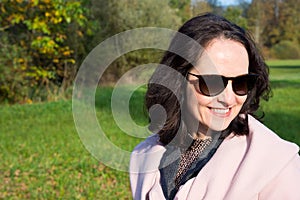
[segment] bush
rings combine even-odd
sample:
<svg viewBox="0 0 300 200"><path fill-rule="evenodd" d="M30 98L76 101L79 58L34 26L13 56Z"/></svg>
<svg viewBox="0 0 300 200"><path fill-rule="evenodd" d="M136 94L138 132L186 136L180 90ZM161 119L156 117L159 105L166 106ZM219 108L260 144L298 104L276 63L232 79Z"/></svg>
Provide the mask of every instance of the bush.
<svg viewBox="0 0 300 200"><path fill-rule="evenodd" d="M300 51L299 44L296 44L290 41L282 41L272 47L271 50L271 54L273 58L282 59L299 59L300 57Z"/></svg>
<svg viewBox="0 0 300 200"><path fill-rule="evenodd" d="M0 41L0 102L24 102L28 101L28 94L30 87L30 82L25 76L25 70L27 66L30 61L30 58L22 48L14 44L10 44L8 40L8 36L4 34L1 34Z"/></svg>
<svg viewBox="0 0 300 200"><path fill-rule="evenodd" d="M78 68L78 61L85 55L85 43L84 39L92 36L92 29L90 24L87 20L88 11L84 5L85 1L67 1L55 0L51 1L47 0L36 1L12 0L0 0L1 13L0 22L0 102L17 103L25 103L33 101L44 101L58 99L57 95L64 97L66 92L71 86Z"/></svg>
<svg viewBox="0 0 300 200"><path fill-rule="evenodd" d="M44 74L48 75L47 71L42 71L41 69L31 66L32 60L31 56L27 52L24 48L16 44L12 44L9 40L8 34L0 33L0 103L30 103L33 101L41 102L39 101L55 100L70 96L69 88L65 89L45 79L41 81L37 80L42 76L46 76ZM60 90L64 89L64 91Z"/></svg>

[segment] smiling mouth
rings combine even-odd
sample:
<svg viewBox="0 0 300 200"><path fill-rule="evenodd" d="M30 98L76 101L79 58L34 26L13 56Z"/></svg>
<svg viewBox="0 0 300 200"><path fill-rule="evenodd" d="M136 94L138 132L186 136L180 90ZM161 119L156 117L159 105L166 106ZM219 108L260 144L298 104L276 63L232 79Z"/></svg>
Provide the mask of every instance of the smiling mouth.
<svg viewBox="0 0 300 200"><path fill-rule="evenodd" d="M230 115L231 108L210 108L212 107L208 108L215 114L217 115L226 116Z"/></svg>

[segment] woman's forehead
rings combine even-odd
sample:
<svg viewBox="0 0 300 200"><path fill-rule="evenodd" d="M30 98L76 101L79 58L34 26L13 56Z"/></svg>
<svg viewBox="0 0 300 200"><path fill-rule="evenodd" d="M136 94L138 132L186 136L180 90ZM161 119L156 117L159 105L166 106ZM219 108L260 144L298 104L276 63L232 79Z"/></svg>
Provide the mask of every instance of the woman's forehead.
<svg viewBox="0 0 300 200"><path fill-rule="evenodd" d="M214 39L205 49L201 54L196 64L195 69L200 74L221 74L229 76L236 75L244 74L248 72L248 68L249 64L248 54L244 46L240 43L233 40L226 39L222 39Z"/></svg>

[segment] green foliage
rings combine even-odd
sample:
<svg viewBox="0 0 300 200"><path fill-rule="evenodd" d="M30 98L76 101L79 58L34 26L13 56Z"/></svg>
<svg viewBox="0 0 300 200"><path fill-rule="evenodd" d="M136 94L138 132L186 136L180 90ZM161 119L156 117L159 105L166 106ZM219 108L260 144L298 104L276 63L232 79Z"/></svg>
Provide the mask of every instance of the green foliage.
<svg viewBox="0 0 300 200"><path fill-rule="evenodd" d="M247 23L247 19L246 18L242 16L243 12L243 10L241 8L237 7L227 7L227 8L224 13L223 16L229 20L235 23L245 29L249 28L248 27Z"/></svg>
<svg viewBox="0 0 300 200"><path fill-rule="evenodd" d="M190 19L192 15L191 5L191 1L189 0L169 0L169 5L175 10L177 14L182 20L182 22L184 22Z"/></svg>
<svg viewBox="0 0 300 200"><path fill-rule="evenodd" d="M294 44L300 44L300 22L297 16L300 11L300 5L297 0L286 0L282 1L276 0L263 0L265 1L257 0L252 0L252 1L248 10L248 21L251 31L254 33L256 41L260 43L260 45L269 48L277 44L281 41L287 40L296 42Z"/></svg>
<svg viewBox="0 0 300 200"><path fill-rule="evenodd" d="M117 0L102 0L104 1L92 0L92 12L95 20L97 20L101 28L94 39L94 44L98 44L103 40L116 34L131 29L143 27L162 27L166 28L177 29L181 23L181 18L176 15L176 11L171 8L168 1L155 0L151 1L131 0L125 0L121 1ZM161 51L148 49L144 49L142 50L134 51L122 56L113 63L107 70L102 82L108 83L116 81L121 75L129 69L142 64L159 62L159 58L161 55ZM140 41L151 40L150 35L145 35Z"/></svg>
<svg viewBox="0 0 300 200"><path fill-rule="evenodd" d="M299 58L300 30L300 22L297 16L300 11L300 5L297 0L253 0L249 3L245 0L239 0L239 5L231 7L222 7L218 0L193 0L155 0L151 1L141 0L71 0L67 1L59 0L0 0L0 48L0 102L17 103L24 103L34 101L54 100L67 97L79 67L84 58L91 49L104 40L118 33L131 29L142 27L164 27L177 30L180 25L191 17L206 12L211 12L222 15L241 26L251 31L260 48L271 58ZM105 73L102 82L108 84L114 82L128 70L141 64L158 62L162 54L160 50L145 49L131 52L122 56L113 63ZM294 45L285 43L285 41L292 41ZM145 35L142 39L152 39ZM289 51L283 51L285 47Z"/></svg>
<svg viewBox="0 0 300 200"><path fill-rule="evenodd" d="M22 98L21 102L27 99L32 99L36 97L40 97L39 90L46 89L49 95L59 92L63 92L72 82L76 71L78 67L76 62L77 56L80 52L72 46L71 35L76 35L77 39L83 37L83 28L90 29L85 25L87 21L86 15L86 9L82 6L81 2L76 1L46 0L2 0L0 4L1 13L0 24L1 27L0 32L1 35L9 35L8 39L8 43L15 45L18 49L22 49L26 54L25 59L22 54L15 55L14 59L27 63L22 65L14 63L11 63L15 65L2 65L1 68L6 68L5 71L15 71L9 68L19 68L18 71L23 73L18 77L22 79L25 88L33 88L30 93L25 94L7 99L11 102L20 102L20 98ZM2 76L1 80L5 81L6 77ZM15 91L7 91L12 95Z"/></svg>
<svg viewBox="0 0 300 200"><path fill-rule="evenodd" d="M282 41L272 47L271 49L271 53L273 58L282 59L299 59L300 57L300 51L299 44L295 44L294 42L288 41Z"/></svg>
<svg viewBox="0 0 300 200"><path fill-rule="evenodd" d="M212 6L206 1L197 1L193 3L192 6L192 12L193 16L196 16L203 13L212 12L213 10Z"/></svg>
<svg viewBox="0 0 300 200"><path fill-rule="evenodd" d="M280 5L279 20L280 32L281 30L280 37L280 41L287 40L295 42L295 43L298 47L300 43L300 22L299 17L300 9L300 5L298 0L284 0Z"/></svg>
<svg viewBox="0 0 300 200"><path fill-rule="evenodd" d="M26 75L29 62L30 63L31 59L30 57L23 48L15 44L10 44L8 40L8 36L6 34L2 34L0 38L0 102L22 102L26 103L31 101L27 97L30 89L31 81L28 79L26 79Z"/></svg>
<svg viewBox="0 0 300 200"><path fill-rule="evenodd" d="M96 0L92 0L92 12L95 20L98 20L101 28L100 33L103 38L104 39L120 32L135 28L144 27L162 27L176 29L181 24L181 20L176 14L174 10L169 6L168 1L155 0L151 1L129 0L125 0L121 1L117 0L104 0L100 1Z"/></svg>

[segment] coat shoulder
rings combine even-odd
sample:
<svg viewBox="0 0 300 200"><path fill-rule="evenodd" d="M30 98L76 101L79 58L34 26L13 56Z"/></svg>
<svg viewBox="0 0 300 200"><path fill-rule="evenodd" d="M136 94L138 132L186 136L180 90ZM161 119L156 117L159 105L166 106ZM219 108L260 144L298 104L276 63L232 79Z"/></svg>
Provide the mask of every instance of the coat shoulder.
<svg viewBox="0 0 300 200"><path fill-rule="evenodd" d="M140 154L149 153L156 150L162 149L164 148L162 144L159 141L159 135L155 134L153 134L137 145L132 152L132 154Z"/></svg>

